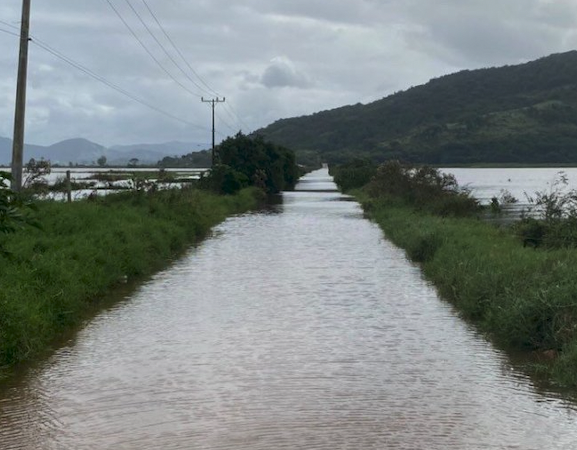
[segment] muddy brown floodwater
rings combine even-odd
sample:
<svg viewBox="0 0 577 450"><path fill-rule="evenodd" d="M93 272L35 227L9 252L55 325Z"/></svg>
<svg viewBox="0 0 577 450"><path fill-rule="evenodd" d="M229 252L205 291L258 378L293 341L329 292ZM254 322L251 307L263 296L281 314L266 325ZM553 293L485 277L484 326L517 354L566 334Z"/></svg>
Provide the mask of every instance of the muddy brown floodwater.
<svg viewBox="0 0 577 450"><path fill-rule="evenodd" d="M283 194L283 203L268 211L228 219L211 237L116 306L100 314L49 359L10 381L0 392L0 449L84 450L95 449L256 449L424 449L577 449L577 413L574 404L557 394L536 389L530 379L514 368L509 359L455 314L399 249L390 244L377 226L364 218L358 204L339 194L325 169L306 176L294 192Z"/></svg>

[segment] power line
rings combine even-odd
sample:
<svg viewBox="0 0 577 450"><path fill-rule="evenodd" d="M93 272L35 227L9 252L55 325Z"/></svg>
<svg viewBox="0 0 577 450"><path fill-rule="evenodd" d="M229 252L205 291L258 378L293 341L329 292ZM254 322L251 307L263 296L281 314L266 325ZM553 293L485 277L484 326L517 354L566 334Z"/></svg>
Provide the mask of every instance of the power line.
<svg viewBox="0 0 577 450"><path fill-rule="evenodd" d="M149 5L146 0L142 0L143 3L168 41L176 52L184 62L190 70L210 92L208 92L192 80L195 85L210 95L221 96L221 94L212 88L195 70L181 51L160 21L157 16ZM232 120L243 126L244 125L247 129L249 128L234 110L231 104L229 109L229 105L225 105L224 109ZM227 126L234 131L228 124ZM229 113L232 112L232 115ZM187 76L187 78L191 78Z"/></svg>
<svg viewBox="0 0 577 450"><path fill-rule="evenodd" d="M125 26L130 32L137 41L158 66L164 72L176 83L183 89L195 97L199 97L198 93L193 92L173 76L153 54L130 26L114 5L112 4L110 0L105 0L116 14Z"/></svg>
<svg viewBox="0 0 577 450"><path fill-rule="evenodd" d="M239 125L240 125L240 129L243 129L248 130L249 128L247 124L240 117L235 111L232 107L232 105L226 104L224 106L224 110L230 118L234 121Z"/></svg>
<svg viewBox="0 0 577 450"><path fill-rule="evenodd" d="M222 116L217 113L216 112L216 117L229 129L234 133L236 131L235 128L230 125L227 121L222 118Z"/></svg>
<svg viewBox="0 0 577 450"><path fill-rule="evenodd" d="M241 124L244 125L247 130L251 128L246 124L246 123L236 111L232 104L228 103L226 105L233 113L238 119Z"/></svg>
<svg viewBox="0 0 577 450"><path fill-rule="evenodd" d="M91 70L55 49L35 36L31 35L31 42L56 57L62 60L73 67L81 71L87 75L138 103L166 116L167 117L187 125L204 130L209 130L206 127L193 123L174 115L139 98L133 94L119 86L111 82L104 77ZM0 19L0 23L13 28L17 29L18 27ZM2 29L0 30L19 37L19 35Z"/></svg>
<svg viewBox="0 0 577 450"><path fill-rule="evenodd" d="M205 127L188 121L170 113L141 99L133 94L96 73L51 47L47 44L36 38L32 38L32 42L39 47L89 76L116 91L136 102L181 123L203 130L209 130Z"/></svg>
<svg viewBox="0 0 577 450"><path fill-rule="evenodd" d="M203 92L212 95L212 94L201 86L191 77L186 72L173 57L166 48L163 44L156 36L144 20L138 11L134 7L129 0L125 0L125 1L154 40L176 67L182 72L185 77L189 80L199 89Z"/></svg>
<svg viewBox="0 0 577 450"><path fill-rule="evenodd" d="M177 46L173 40L162 25L156 15L152 10L146 1L147 0L142 0L142 1L157 24L167 39L180 57L185 63L191 71L210 92L210 95L220 96L220 94L210 87L203 79L194 69Z"/></svg>
<svg viewBox="0 0 577 450"><path fill-rule="evenodd" d="M16 30L20 29L19 28L13 24L10 23L2 20L0 20L0 24L1 23L7 26Z"/></svg>
<svg viewBox="0 0 577 450"><path fill-rule="evenodd" d="M16 37L20 37L17 33L11 32L11 31L0 28L0 32L2 32Z"/></svg>
<svg viewBox="0 0 577 450"><path fill-rule="evenodd" d="M191 126L202 129L207 130L207 128L187 121L163 110L141 99L68 57L51 47L46 43L34 37L34 43L46 51L93 78L122 94L126 96L132 100L168 117ZM106 0L109 5L133 36L161 69L174 81L182 88L194 96L202 97L190 90L176 79L162 64L152 53L109 0ZM187 65L191 71L211 92L215 92L196 72L188 62L182 53L168 34L154 13L145 0L142 0L156 22L175 50ZM174 59L146 24L142 17L135 9L129 0L125 0L129 6L157 43L172 61L194 85L205 92L208 92L200 86L190 77ZM230 111L226 106L224 110L231 119L242 127L243 123L239 116L232 109L232 105ZM230 130L233 132L239 131L234 127L217 112L216 117ZM16 29L17 27L0 19L0 23ZM17 36L20 36L7 30L0 29L0 31ZM227 137L218 131L215 133L222 137ZM235 117L231 114L231 110Z"/></svg>

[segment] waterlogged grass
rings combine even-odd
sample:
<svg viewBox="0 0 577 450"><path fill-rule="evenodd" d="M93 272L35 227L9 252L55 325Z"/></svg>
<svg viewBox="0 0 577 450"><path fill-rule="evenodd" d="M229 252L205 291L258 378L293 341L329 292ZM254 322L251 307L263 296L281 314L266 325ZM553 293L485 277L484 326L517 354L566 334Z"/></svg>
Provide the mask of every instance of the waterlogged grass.
<svg viewBox="0 0 577 450"><path fill-rule="evenodd" d="M556 382L568 386L577 386L577 250L546 250L526 248L510 232L472 218L445 218L416 211L410 207L381 200L370 199L358 191L356 195L369 214L381 227L389 239L405 250L413 261L421 263L425 275L434 282L442 296L450 301L468 318L505 345L542 353L555 361L544 366Z"/></svg>
<svg viewBox="0 0 577 450"><path fill-rule="evenodd" d="M153 194L128 193L111 196L101 200L70 203L43 202L39 204L38 218L43 230L29 228L11 236L5 247L13 255L8 258L0 256L0 368L6 368L43 351L62 332L80 321L95 302L115 286L128 279L149 274L165 265L170 258L207 234L210 228L230 215L245 211L256 206L264 194L255 189L246 189L233 196L219 196L191 189L157 192Z"/></svg>

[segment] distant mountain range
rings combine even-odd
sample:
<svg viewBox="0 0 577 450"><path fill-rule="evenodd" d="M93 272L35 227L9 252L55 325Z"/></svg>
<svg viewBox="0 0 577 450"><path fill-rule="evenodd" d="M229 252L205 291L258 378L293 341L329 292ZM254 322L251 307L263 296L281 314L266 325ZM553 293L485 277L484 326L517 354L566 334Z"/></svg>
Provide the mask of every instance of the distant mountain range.
<svg viewBox="0 0 577 450"><path fill-rule="evenodd" d="M379 161L394 159L420 163L447 164L504 163L577 163L577 50L542 58L525 64L475 70L467 70L435 79L423 85L399 92L369 104L356 104L301 117L280 120L255 132L267 139L295 150L300 161L312 156L322 161L339 163L357 157L364 157Z"/></svg>
<svg viewBox="0 0 577 450"><path fill-rule="evenodd" d="M49 146L25 145L24 162L32 158L37 159L43 158L55 164L68 165L69 163L76 164L95 164L100 157L105 156L108 165L124 165L133 159L138 159L140 164L155 164L167 156L178 156L188 153L201 151L206 148L206 144L180 142L176 141L157 144L142 144L106 147L82 138L75 138L62 141ZM5 165L10 164L12 156L12 140L0 136L0 164Z"/></svg>

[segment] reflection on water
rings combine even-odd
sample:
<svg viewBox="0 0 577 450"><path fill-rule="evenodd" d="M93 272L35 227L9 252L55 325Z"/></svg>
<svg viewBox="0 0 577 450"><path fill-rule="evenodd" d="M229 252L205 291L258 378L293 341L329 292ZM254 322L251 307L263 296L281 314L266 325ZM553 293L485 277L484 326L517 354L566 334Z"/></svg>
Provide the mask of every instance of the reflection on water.
<svg viewBox="0 0 577 450"><path fill-rule="evenodd" d="M455 316L399 250L384 239L378 227L363 218L359 206L336 193L325 169L306 176L300 191L284 194L284 202L273 211L232 218L219 226L216 234L164 273L159 274L129 299L91 322L70 346L63 348L41 368L10 384L0 398L0 448L16 449L412 449L577 449L577 413L571 405L552 394L537 394L526 377L512 369L506 357Z"/></svg>

